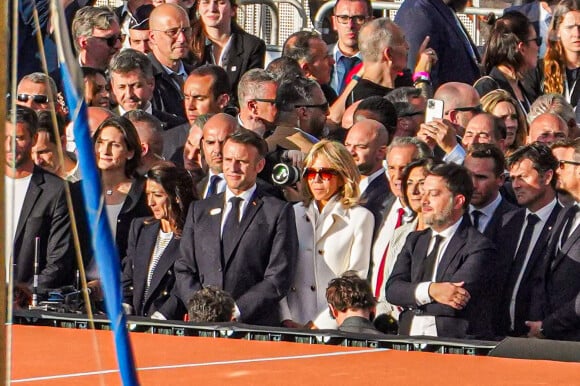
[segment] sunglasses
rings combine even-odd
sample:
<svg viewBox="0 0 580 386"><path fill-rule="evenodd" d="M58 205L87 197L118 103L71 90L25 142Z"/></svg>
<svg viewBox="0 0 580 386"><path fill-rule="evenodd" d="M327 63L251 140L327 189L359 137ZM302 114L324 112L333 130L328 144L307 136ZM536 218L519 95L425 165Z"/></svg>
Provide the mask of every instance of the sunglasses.
<svg viewBox="0 0 580 386"><path fill-rule="evenodd" d="M576 161L566 160L560 160L559 163L559 168L562 169L564 168L566 164L572 164L570 165L580 166L580 162Z"/></svg>
<svg viewBox="0 0 580 386"><path fill-rule="evenodd" d="M113 47L116 45L117 41L121 41L121 43L124 39L124 36L122 35L112 35L114 36L106 37L92 36L92 38L95 38L104 41L107 45L107 46L112 48Z"/></svg>
<svg viewBox="0 0 580 386"><path fill-rule="evenodd" d="M478 106L460 107L458 107L452 110L463 112L474 112L479 113L483 111L481 105L476 105Z"/></svg>
<svg viewBox="0 0 580 386"><path fill-rule="evenodd" d="M304 170L303 176L308 180L313 180L317 178L318 177L325 181L329 181L334 176L338 176L338 172L334 169L326 168L320 168L316 169L312 168L308 168Z"/></svg>
<svg viewBox="0 0 580 386"><path fill-rule="evenodd" d="M299 107L310 108L316 108L320 109L325 112L327 112L329 109L329 103L327 102L320 104L297 104L293 106L296 108L301 108Z"/></svg>
<svg viewBox="0 0 580 386"><path fill-rule="evenodd" d="M276 100L274 99L255 98L253 98L254 101L263 102L272 104L272 105L276 103Z"/></svg>
<svg viewBox="0 0 580 386"><path fill-rule="evenodd" d="M162 32L172 39L176 39L178 37L179 33L184 33L187 39L191 38L192 34L192 27L181 27L179 28L175 27L177 28L172 28L165 30L151 30L153 31Z"/></svg>
<svg viewBox="0 0 580 386"><path fill-rule="evenodd" d="M352 20L355 24L360 25L365 24L363 23L367 20L367 16L363 15L355 15L351 16L347 15L335 15L335 16L337 20L340 24L346 24L350 22Z"/></svg>
<svg viewBox="0 0 580 386"><path fill-rule="evenodd" d="M49 99L48 96L44 95L36 95L21 93L22 94L17 94L17 100L21 102L27 102L31 100L35 103L40 103L38 104L44 103L48 103Z"/></svg>

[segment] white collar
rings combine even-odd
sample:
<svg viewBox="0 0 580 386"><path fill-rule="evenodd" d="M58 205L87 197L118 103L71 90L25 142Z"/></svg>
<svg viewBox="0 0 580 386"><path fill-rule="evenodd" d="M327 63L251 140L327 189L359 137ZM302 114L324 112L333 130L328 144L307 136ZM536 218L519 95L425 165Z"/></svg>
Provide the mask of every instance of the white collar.
<svg viewBox="0 0 580 386"><path fill-rule="evenodd" d="M255 190L256 192L257 186L255 182L252 187L238 195L234 194L226 185L225 196L225 202L227 203L233 197L239 197L243 199L244 203L248 203L254 194Z"/></svg>
<svg viewBox="0 0 580 386"><path fill-rule="evenodd" d="M493 215L493 214L499 205L501 204L502 198L501 194L498 192L496 197L491 203L486 206L482 208L476 208L472 205L470 203L470 207L469 212L471 213L475 210L477 210L481 212L490 219Z"/></svg>
<svg viewBox="0 0 580 386"><path fill-rule="evenodd" d="M557 203L557 201L555 197L552 201L537 211L536 212L532 212L528 209L526 209L526 219L528 215L532 213L536 215L541 219L539 220L545 223L548 219L553 210Z"/></svg>
<svg viewBox="0 0 580 386"><path fill-rule="evenodd" d="M438 232L431 228L432 234L432 236L441 235L445 240L449 240L455 233L459 227L464 217L460 217L458 221L444 230L440 232Z"/></svg>

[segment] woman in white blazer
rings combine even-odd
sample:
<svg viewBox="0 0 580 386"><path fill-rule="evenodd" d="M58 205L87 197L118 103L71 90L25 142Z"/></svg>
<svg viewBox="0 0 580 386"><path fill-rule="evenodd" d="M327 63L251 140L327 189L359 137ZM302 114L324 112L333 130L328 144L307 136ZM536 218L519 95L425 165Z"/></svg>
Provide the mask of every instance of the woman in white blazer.
<svg viewBox="0 0 580 386"><path fill-rule="evenodd" d="M398 255L402 250L408 236L411 232L423 230L426 226L423 221L422 210L423 184L429 170L437 163L431 158L424 158L412 162L406 166L402 174L401 181L401 188L405 205L409 210L410 216L406 219L405 223L394 231L387 254L384 273L383 283L387 283L389 277L395 264ZM385 300L385 288L382 288L379 297L377 307L377 317L381 317L381 314L385 314L397 320L400 313L396 306L392 305Z"/></svg>
<svg viewBox="0 0 580 386"><path fill-rule="evenodd" d="M358 205L359 191L358 183L360 175L352 156L341 143L324 140L314 145L306 158L302 182L302 188L305 199L294 206L297 228L299 236L299 254L297 259L295 272L288 295L280 302L282 321L282 325L289 327L301 327L312 322L318 328L337 328L336 322L330 317L325 292L330 280L340 276L347 271L355 271L361 278L366 278L369 268L374 219L370 211Z"/></svg>

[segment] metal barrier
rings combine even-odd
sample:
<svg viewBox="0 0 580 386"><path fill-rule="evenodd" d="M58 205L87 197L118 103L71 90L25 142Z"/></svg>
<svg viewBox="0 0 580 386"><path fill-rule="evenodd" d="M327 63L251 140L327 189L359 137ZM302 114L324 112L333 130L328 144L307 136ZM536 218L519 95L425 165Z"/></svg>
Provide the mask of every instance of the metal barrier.
<svg viewBox="0 0 580 386"><path fill-rule="evenodd" d="M498 17L503 14L503 9L467 7L464 12L458 15L458 16L465 26L477 46L483 45L484 42L480 34L480 21L478 17L472 19L468 16L486 16L493 12ZM335 6L336 2L335 0L331 0L321 5L313 21L314 26L319 32L324 33L323 28L323 22ZM383 11L384 15L392 19L401 5L400 3L381 1L373 1L372 3L373 9Z"/></svg>

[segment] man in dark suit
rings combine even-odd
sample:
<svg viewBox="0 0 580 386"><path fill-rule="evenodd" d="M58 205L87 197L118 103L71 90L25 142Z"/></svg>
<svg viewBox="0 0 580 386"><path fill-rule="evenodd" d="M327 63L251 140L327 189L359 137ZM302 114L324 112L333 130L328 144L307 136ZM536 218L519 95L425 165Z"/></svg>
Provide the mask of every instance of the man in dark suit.
<svg viewBox="0 0 580 386"><path fill-rule="evenodd" d="M455 13L463 11L466 5L467 0L405 0L398 11L394 21L403 30L410 47L408 55L408 68L414 69L419 50L425 38L429 36L429 47L436 51L438 59L431 70L431 79L434 90L438 88L441 84L454 81L472 84L481 76L479 67L480 57L476 46L469 36L464 26Z"/></svg>
<svg viewBox="0 0 580 386"><path fill-rule="evenodd" d="M493 336L491 329L491 318L494 304L488 294L495 284L494 271L496 267L494 245L464 220L463 216L468 207L473 189L469 172L463 167L452 163L435 166L425 178L422 206L424 222L432 228L410 234L396 262L386 287L386 299L391 303L406 307L399 317L399 335L424 335L460 338L487 338Z"/></svg>
<svg viewBox="0 0 580 386"><path fill-rule="evenodd" d="M65 199L65 181L54 175L34 165L31 155L31 150L36 140L37 120L35 111L23 106L17 106L15 110L8 113L6 124L6 163L5 167L6 195L6 202L10 204L5 212L6 224L6 257L13 256L14 283L31 287L35 270L35 240L39 241L38 258L39 287L43 289L54 288L73 283L73 264L74 266L70 222ZM14 126L11 122L13 116L17 122Z"/></svg>
<svg viewBox="0 0 580 386"><path fill-rule="evenodd" d="M150 31L150 46L152 52L148 55L152 63L155 80L155 87L152 104L155 109L180 116L185 118L185 112L183 106L183 95L182 86L192 69L183 59L188 56L190 50L189 45L192 33L189 18L185 10L178 5L166 3L156 7L151 13L149 21Z"/></svg>
<svg viewBox="0 0 580 386"><path fill-rule="evenodd" d="M557 201L555 191L558 162L548 147L542 144L538 143L519 148L508 158L507 163L518 204L525 208L525 211L519 211L515 219L515 229L520 231L510 235L513 241L510 245L502 245L501 248L511 248L508 253L512 256L511 265L503 293L500 312L501 320L500 330L496 331L501 335L523 336L529 331L524 322L529 319L529 310L533 288L539 284L535 280L538 276L535 272L543 267L542 258L547 246L547 242L557 217L562 207Z"/></svg>
<svg viewBox="0 0 580 386"><path fill-rule="evenodd" d="M533 297L531 321L525 323L530 328L528 336L533 337L545 337L551 339L580 341L580 318L578 302L580 298L580 182L580 139L557 143L551 148L559 163L557 188L567 192L573 197L574 201L572 205L562 209L553 229L546 252L545 269L542 273L542 282Z"/></svg>
<svg viewBox="0 0 580 386"><path fill-rule="evenodd" d="M384 125L377 121L371 119L367 119L355 123L349 130L345 141L345 145L353 157L361 174L361 178L359 185L361 192L361 205L368 209L372 212L375 219L375 224L374 233L376 233L383 222L387 203L391 197L391 193L386 175L386 171L382 164L386 157L387 145L389 141L388 132Z"/></svg>
<svg viewBox="0 0 580 386"><path fill-rule="evenodd" d="M223 165L227 188L225 192L192 204L189 210L181 242L182 257L175 263L177 294L186 305L193 292L211 284L231 293L240 311L240 321L252 324L279 325L278 303L287 293L293 272L293 266L297 253L298 242L293 209L291 205L273 197L264 195L256 183L257 174L265 165L266 144L256 133L241 129L227 139L223 151Z"/></svg>
<svg viewBox="0 0 580 386"><path fill-rule="evenodd" d="M111 77L111 91L119 105L117 109L120 116L132 110L143 110L154 116L161 121L163 130L168 130L176 126L186 123L186 118L153 108L151 101L153 97L155 86L155 79L153 73L153 68L150 59L144 54L136 50L130 49L125 49L115 56L112 60L109 68Z"/></svg>

